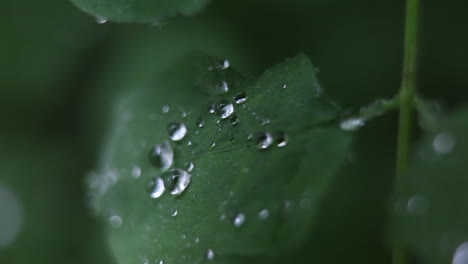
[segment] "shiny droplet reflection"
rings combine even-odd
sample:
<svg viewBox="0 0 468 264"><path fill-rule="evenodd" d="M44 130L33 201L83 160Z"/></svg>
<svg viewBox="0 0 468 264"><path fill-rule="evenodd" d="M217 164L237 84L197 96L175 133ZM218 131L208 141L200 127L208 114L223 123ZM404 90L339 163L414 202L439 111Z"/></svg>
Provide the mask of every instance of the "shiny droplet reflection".
<svg viewBox="0 0 468 264"><path fill-rule="evenodd" d="M246 94L246 93L241 92L234 96L234 100L236 104L242 104L246 102L248 98Z"/></svg>
<svg viewBox="0 0 468 264"><path fill-rule="evenodd" d="M147 183L147 189L150 194L150 197L154 199L156 199L162 196L165 191L166 188L165 187L164 181L159 177L151 180Z"/></svg>
<svg viewBox="0 0 468 264"><path fill-rule="evenodd" d="M183 139L187 133L187 129L185 125L185 124L178 122L173 122L168 125L167 130L169 134L170 139L173 141L179 141Z"/></svg>
<svg viewBox="0 0 468 264"><path fill-rule="evenodd" d="M216 93L221 94L223 94L229 92L229 87L227 83L228 82L223 81L219 83L215 86L215 89Z"/></svg>
<svg viewBox="0 0 468 264"><path fill-rule="evenodd" d="M153 165L159 168L164 171L171 167L173 163L174 157L174 153L172 147L168 141L166 141L160 144L157 144L151 149L150 154L150 160Z"/></svg>
<svg viewBox="0 0 468 264"><path fill-rule="evenodd" d="M141 168L138 166L134 166L132 169L131 174L133 178L139 178L141 175Z"/></svg>
<svg viewBox="0 0 468 264"><path fill-rule="evenodd" d="M110 217L109 220L110 223L113 228L120 228L122 225L122 218L118 215L114 215Z"/></svg>
<svg viewBox="0 0 468 264"><path fill-rule="evenodd" d="M345 120L344 120L340 123L340 127L342 130L349 131L355 131L365 125L365 121L367 121L363 118L350 118Z"/></svg>
<svg viewBox="0 0 468 264"><path fill-rule="evenodd" d="M454 255L453 254L452 264L468 264L468 242L464 242L456 248Z"/></svg>
<svg viewBox="0 0 468 264"><path fill-rule="evenodd" d="M214 256L214 251L212 249L208 249L206 253L206 258L208 261L212 261L213 260L215 255Z"/></svg>
<svg viewBox="0 0 468 264"><path fill-rule="evenodd" d="M442 155L450 153L454 148L456 144L456 140L453 136L446 132L442 132L435 136L432 143L432 146L435 152Z"/></svg>
<svg viewBox="0 0 468 264"><path fill-rule="evenodd" d="M269 214L269 210L267 209L264 209L260 210L258 214L259 218L263 220L268 218L270 213Z"/></svg>
<svg viewBox="0 0 468 264"><path fill-rule="evenodd" d="M226 101L222 101L217 104L217 114L221 119L225 119L232 115L234 112L234 108L233 104L229 103Z"/></svg>
<svg viewBox="0 0 468 264"><path fill-rule="evenodd" d="M245 215L243 213L239 213L235 215L233 219L233 223L235 227L239 227L243 225L246 219Z"/></svg>
<svg viewBox="0 0 468 264"><path fill-rule="evenodd" d="M190 183L191 178L191 174L190 174L186 171L179 169L172 169L169 173L166 179L166 185L168 189L172 195L179 195L183 193L186 189Z"/></svg>

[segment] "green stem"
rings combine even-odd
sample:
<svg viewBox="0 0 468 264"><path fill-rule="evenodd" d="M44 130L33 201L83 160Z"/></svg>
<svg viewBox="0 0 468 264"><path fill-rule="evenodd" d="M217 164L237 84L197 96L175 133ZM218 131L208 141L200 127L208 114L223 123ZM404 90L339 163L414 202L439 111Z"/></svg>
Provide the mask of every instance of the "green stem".
<svg viewBox="0 0 468 264"><path fill-rule="evenodd" d="M400 101L399 127L398 134L397 158L396 165L396 181L398 181L402 174L408 167L411 130L411 124L414 105L414 100L416 76L416 58L417 40L418 18L419 0L407 0L406 7L405 35L404 50L404 60L402 76L402 81L399 93ZM393 254L393 264L404 264L408 262L404 253L400 248L395 248Z"/></svg>

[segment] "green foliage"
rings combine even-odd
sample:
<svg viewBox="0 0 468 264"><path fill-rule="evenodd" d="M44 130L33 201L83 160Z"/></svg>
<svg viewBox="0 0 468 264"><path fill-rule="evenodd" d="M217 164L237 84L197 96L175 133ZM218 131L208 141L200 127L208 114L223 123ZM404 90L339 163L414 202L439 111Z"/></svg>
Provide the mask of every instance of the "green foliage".
<svg viewBox="0 0 468 264"><path fill-rule="evenodd" d="M157 22L160 18L179 14L188 15L192 15L203 9L209 2L209 0L116 0L73 0L71 1L84 11L101 19L108 19L120 22L131 22L148 23Z"/></svg>

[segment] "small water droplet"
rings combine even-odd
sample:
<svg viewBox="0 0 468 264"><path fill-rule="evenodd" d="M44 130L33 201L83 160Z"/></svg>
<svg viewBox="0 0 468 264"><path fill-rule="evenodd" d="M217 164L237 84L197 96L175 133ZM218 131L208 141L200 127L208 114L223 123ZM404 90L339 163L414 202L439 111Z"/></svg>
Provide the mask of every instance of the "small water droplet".
<svg viewBox="0 0 468 264"><path fill-rule="evenodd" d="M365 125L366 120L363 118L351 118L344 120L340 123L340 127L342 130L349 131L355 131L359 129L361 127Z"/></svg>
<svg viewBox="0 0 468 264"><path fill-rule="evenodd" d="M164 262L165 261L161 260L157 263L160 264L164 264Z"/></svg>
<svg viewBox="0 0 468 264"><path fill-rule="evenodd" d="M232 115L234 112L234 108L233 104L229 103L228 102L223 100L218 103L216 109L217 107L217 112L218 116L222 119L225 119Z"/></svg>
<svg viewBox="0 0 468 264"><path fill-rule="evenodd" d="M454 148L456 144L456 140L453 136L446 132L441 132L433 139L432 146L435 152L442 155L450 153Z"/></svg>
<svg viewBox="0 0 468 264"><path fill-rule="evenodd" d="M181 116L182 118L186 118L188 114L186 113L188 112L182 112Z"/></svg>
<svg viewBox="0 0 468 264"><path fill-rule="evenodd" d="M286 89L287 87L286 83L285 85L284 83L282 86L283 89Z"/></svg>
<svg viewBox="0 0 468 264"><path fill-rule="evenodd" d="M195 243L199 243L200 241L200 240L197 236L194 241Z"/></svg>
<svg viewBox="0 0 468 264"><path fill-rule="evenodd" d="M261 126L267 125L267 124L271 123L271 120L266 118L262 118L260 121Z"/></svg>
<svg viewBox="0 0 468 264"><path fill-rule="evenodd" d="M215 90L217 94L223 94L229 92L229 88L227 82L223 81L222 81L215 86Z"/></svg>
<svg viewBox="0 0 468 264"><path fill-rule="evenodd" d="M227 215L223 214L221 215L220 216L220 221L225 221L226 220L226 216Z"/></svg>
<svg viewBox="0 0 468 264"><path fill-rule="evenodd" d="M266 132L259 132L252 136L249 136L255 143L259 149L265 149L269 148L272 144L273 142L273 138L271 134Z"/></svg>
<svg viewBox="0 0 468 264"><path fill-rule="evenodd" d="M235 126L239 124L239 119L236 115L232 115L231 118L229 118L230 123Z"/></svg>
<svg viewBox="0 0 468 264"><path fill-rule="evenodd" d="M221 69L228 69L230 66L230 61L226 59L225 59L220 66Z"/></svg>
<svg viewBox="0 0 468 264"><path fill-rule="evenodd" d="M170 111L170 107L166 105L162 107L162 112L164 113L168 113Z"/></svg>
<svg viewBox="0 0 468 264"><path fill-rule="evenodd" d="M210 148L215 148L216 144L216 142L212 142L210 146L212 147Z"/></svg>
<svg viewBox="0 0 468 264"><path fill-rule="evenodd" d="M426 213L429 207L429 202L425 196L419 195L414 195L408 200L407 204L407 208L408 212L412 215L421 215Z"/></svg>
<svg viewBox="0 0 468 264"><path fill-rule="evenodd" d="M147 189L150 194L150 197L154 199L156 199L162 196L165 191L165 186L164 181L160 178L159 177L151 180L147 183Z"/></svg>
<svg viewBox="0 0 468 264"><path fill-rule="evenodd" d="M132 177L137 178L139 178L141 175L141 168L139 166L135 166L132 168L131 175L132 173Z"/></svg>
<svg viewBox="0 0 468 264"><path fill-rule="evenodd" d="M268 218L270 213L269 214L269 210L267 209L264 209L260 210L258 214L259 218L264 220Z"/></svg>
<svg viewBox="0 0 468 264"><path fill-rule="evenodd" d="M468 264L468 242L464 242L456 248L454 255L453 254L452 264Z"/></svg>
<svg viewBox="0 0 468 264"><path fill-rule="evenodd" d="M184 234L183 234L179 237L181 237L181 239L185 240L186 239L186 235Z"/></svg>
<svg viewBox="0 0 468 264"><path fill-rule="evenodd" d="M186 171L179 169L172 169L169 173L166 179L166 184L172 195L179 195L183 193L186 189L190 183L191 179L191 174L190 174Z"/></svg>
<svg viewBox="0 0 468 264"><path fill-rule="evenodd" d="M202 128L205 126L205 121L201 119L197 119L196 123L197 125L197 127Z"/></svg>
<svg viewBox="0 0 468 264"><path fill-rule="evenodd" d="M109 220L110 223L113 228L120 228L122 224L122 219L121 217L117 215L114 215L110 217Z"/></svg>
<svg viewBox="0 0 468 264"><path fill-rule="evenodd" d="M215 255L214 256L214 251L212 249L208 249L206 253L206 258L208 261L212 261L213 260Z"/></svg>
<svg viewBox="0 0 468 264"><path fill-rule="evenodd" d="M235 227L239 227L243 225L246 219L245 215L242 213L238 213L233 219L233 223Z"/></svg>
<svg viewBox="0 0 468 264"><path fill-rule="evenodd" d="M185 168L187 172L191 172L194 168L194 166L193 162L186 162L184 168L185 166Z"/></svg>
<svg viewBox="0 0 468 264"><path fill-rule="evenodd" d="M105 24L108 20L106 17L100 16L96 16L96 22L99 24Z"/></svg>
<svg viewBox="0 0 468 264"><path fill-rule="evenodd" d="M169 134L170 139L173 141L179 141L183 139L187 133L187 129L185 125L183 123L177 122L173 122L169 124L167 129Z"/></svg>
<svg viewBox="0 0 468 264"><path fill-rule="evenodd" d="M246 102L248 98L246 94L246 93L241 92L234 96L234 100L236 104L242 104Z"/></svg>
<svg viewBox="0 0 468 264"><path fill-rule="evenodd" d="M287 146L288 142L287 137L283 131L279 131L274 134L274 141L277 147L283 147Z"/></svg>
<svg viewBox="0 0 468 264"><path fill-rule="evenodd" d="M171 167L173 163L174 157L174 153L172 147L168 141L166 141L161 144L157 144L151 149L150 154L150 160L153 165L160 168L164 171Z"/></svg>
<svg viewBox="0 0 468 264"><path fill-rule="evenodd" d="M172 215L174 217L178 215L178 210L174 209L173 209L171 213L171 217Z"/></svg>

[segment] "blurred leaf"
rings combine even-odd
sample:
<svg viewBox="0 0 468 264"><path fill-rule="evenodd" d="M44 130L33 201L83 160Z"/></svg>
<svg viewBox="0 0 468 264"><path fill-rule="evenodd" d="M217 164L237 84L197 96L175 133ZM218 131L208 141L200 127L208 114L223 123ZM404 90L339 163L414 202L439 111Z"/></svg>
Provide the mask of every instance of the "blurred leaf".
<svg viewBox="0 0 468 264"><path fill-rule="evenodd" d="M468 182L467 172L468 142L465 138L468 134L468 110L466 107L454 113L443 121L438 131L426 135L419 146L411 167L406 174L402 176L397 188L395 212L393 217L396 241L411 252L421 259L422 263L451 263L457 247L464 242L468 241L468 213L466 206L468 202L468 194L467 190ZM462 262L452 262L457 264L466 263L466 259ZM466 250L464 256L468 256Z"/></svg>
<svg viewBox="0 0 468 264"><path fill-rule="evenodd" d="M352 137L333 124L340 110L323 96L312 65L305 56L300 55L268 70L256 81L244 78L226 66L225 61L196 56L184 58L180 66L161 74L152 85L132 92L120 98L115 110L115 119L99 172L89 179L95 208L115 226L110 234L111 245L119 263L131 263L138 260L177 262L202 262L211 248L218 262L229 262L230 257L254 255L278 255L302 244L315 226L314 221L322 196L344 159ZM161 198L151 199L146 186L157 178L167 179L168 173L151 165L147 155L153 146L169 140L167 128L171 122L182 122L187 128L187 135L179 142L170 142L174 152L174 168L186 169L187 162L194 162L189 188L180 196L169 195L170 187ZM219 107L216 114L209 114L208 105L215 102L233 103L234 113L224 120L219 117L223 112ZM257 133L270 133L274 139L268 149L259 150ZM279 132L285 132L287 146L277 148ZM236 105L234 97L243 92L248 98L245 103ZM215 92L224 81L229 87L229 92L222 94ZM199 128L196 120L203 120L204 126ZM255 137L248 141L251 132Z"/></svg>
<svg viewBox="0 0 468 264"><path fill-rule="evenodd" d="M177 14L188 15L193 15L203 9L208 4L210 0L73 0L71 1L84 11L96 17L104 22L108 19L120 22L129 22L148 23L157 22L161 17L172 16Z"/></svg>

